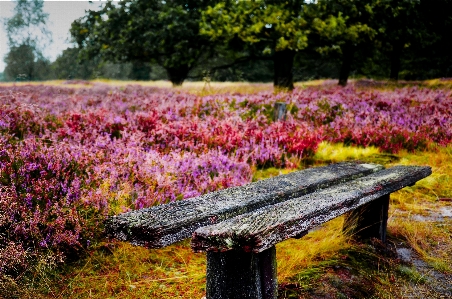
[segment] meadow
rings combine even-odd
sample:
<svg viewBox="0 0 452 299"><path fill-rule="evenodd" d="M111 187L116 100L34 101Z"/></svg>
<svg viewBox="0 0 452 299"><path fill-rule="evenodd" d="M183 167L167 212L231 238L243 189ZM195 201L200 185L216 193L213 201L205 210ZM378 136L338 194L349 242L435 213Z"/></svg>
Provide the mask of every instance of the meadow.
<svg viewBox="0 0 452 299"><path fill-rule="evenodd" d="M292 93L274 93L269 84L189 84L175 90L162 84L117 83L76 81L39 84L0 84L0 298L111 298L202 298L205 281L205 259L203 255L191 253L187 241L159 250L149 250L106 239L103 235L103 221L110 215L192 197L211 191L238 185L303 168L352 159L380 163L389 166L397 164L430 165L433 169L433 176L392 195L389 228L390 244L387 248L378 243L358 244L341 233L342 218L335 219L299 240L289 240L278 245L280 298L403 298L409 296L435 298L452 293L447 287L452 269L451 209L452 195L452 90L449 83L438 81L401 85L375 85L363 80L344 88L327 81L300 83ZM284 121L272 121L274 102L286 102L289 110ZM411 253L407 261L397 255L397 247Z"/></svg>

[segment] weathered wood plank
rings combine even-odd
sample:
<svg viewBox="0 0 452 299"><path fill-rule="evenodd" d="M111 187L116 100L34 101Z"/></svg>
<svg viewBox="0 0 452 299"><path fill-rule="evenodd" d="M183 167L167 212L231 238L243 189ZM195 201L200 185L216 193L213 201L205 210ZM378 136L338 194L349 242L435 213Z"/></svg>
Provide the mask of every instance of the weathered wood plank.
<svg viewBox="0 0 452 299"><path fill-rule="evenodd" d="M388 214L389 207L390 193L361 206L354 210L347 213L345 218L343 232L360 240L374 238L378 238L384 243L386 243L386 238Z"/></svg>
<svg viewBox="0 0 452 299"><path fill-rule="evenodd" d="M206 298L210 299L275 299L277 296L277 279L276 248L273 246L268 249L259 253L246 252L234 250L223 252L207 252Z"/></svg>
<svg viewBox="0 0 452 299"><path fill-rule="evenodd" d="M273 121L286 120L287 106L288 105L284 102L277 102L274 104L273 111Z"/></svg>
<svg viewBox="0 0 452 299"><path fill-rule="evenodd" d="M334 164L324 167L311 168L252 183L239 187L230 188L206 194L198 197L125 213L109 218L106 223L106 229L107 235L122 240L131 242L132 244L155 248L163 247L184 239L190 237L195 230L200 227L217 223L238 215L256 210L264 206L274 204L310 193L320 189L361 177L382 169L382 165L347 162Z"/></svg>
<svg viewBox="0 0 452 299"><path fill-rule="evenodd" d="M280 203L260 209L250 213L243 214L218 224L203 227L196 230L193 235L191 246L194 251L225 251L233 249L241 249L248 252L260 252L284 240L295 236L325 222L376 199L410 185L431 174L431 167L409 166L398 166L383 170L361 178Z"/></svg>

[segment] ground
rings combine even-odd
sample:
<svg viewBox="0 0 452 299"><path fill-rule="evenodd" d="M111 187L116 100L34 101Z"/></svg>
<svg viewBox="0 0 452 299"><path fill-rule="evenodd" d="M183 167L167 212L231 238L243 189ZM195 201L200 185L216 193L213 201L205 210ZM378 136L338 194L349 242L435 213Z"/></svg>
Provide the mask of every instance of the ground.
<svg viewBox="0 0 452 299"><path fill-rule="evenodd" d="M255 165L251 168L254 181L308 167L320 166L329 163L350 160L357 160L383 164L387 167L400 164L407 165L430 165L434 174L414 185L392 194L388 224L388 244L382 244L376 240L360 243L342 234L342 217L337 218L313 230L301 239L290 239L277 245L279 298L452 298L452 146L430 145L420 150L401 150L396 153L387 153L373 146L349 146L342 143L322 142L314 155L304 159L294 160L291 165ZM162 249L147 249L112 240L104 239L84 249L80 259L68 260L63 264L49 259L34 265L32 271L13 279L6 276L0 279L0 298L125 298L192 298L199 299L205 296L205 255L191 252L188 241L184 241ZM207 87L200 83L189 83L178 90L201 96L227 92L232 93L238 89L243 93L263 91L270 89L270 84L220 84ZM93 82L50 82L46 84L87 89ZM444 88L439 80L423 83L433 88ZM297 83L298 88L328 82ZM167 88L166 83L159 82L156 86ZM129 83L114 82L114 84L125 86ZM362 81L365 86L370 82Z"/></svg>

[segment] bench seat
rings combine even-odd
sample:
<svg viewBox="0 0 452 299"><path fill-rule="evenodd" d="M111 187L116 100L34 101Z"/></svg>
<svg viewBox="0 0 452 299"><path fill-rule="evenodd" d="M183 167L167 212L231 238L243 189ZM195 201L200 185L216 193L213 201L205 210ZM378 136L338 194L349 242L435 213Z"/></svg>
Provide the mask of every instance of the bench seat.
<svg viewBox="0 0 452 299"><path fill-rule="evenodd" d="M266 206L271 205L304 195L315 191L371 174L376 171L383 169L382 165L351 162L344 162L321 167L311 168L247 184L243 186L230 188L210 193L197 197L124 213L107 219L106 232L108 236L134 244L151 248L158 248L166 246L190 237L197 228L218 223L241 214L247 213Z"/></svg>
<svg viewBox="0 0 452 299"><path fill-rule="evenodd" d="M195 231L192 238L191 246L194 251L225 251L235 249L256 253L261 252L282 241L296 236L330 220L381 197L413 184L417 181L431 174L431 167L409 166L396 166L338 185L324 189L270 206L265 207L252 212L240 215L217 224L200 228Z"/></svg>

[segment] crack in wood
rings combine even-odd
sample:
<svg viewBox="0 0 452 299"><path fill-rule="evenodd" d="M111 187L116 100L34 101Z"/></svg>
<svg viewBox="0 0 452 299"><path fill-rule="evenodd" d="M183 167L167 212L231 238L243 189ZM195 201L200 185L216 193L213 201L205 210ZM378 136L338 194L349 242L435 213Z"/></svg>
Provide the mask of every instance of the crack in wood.
<svg viewBox="0 0 452 299"><path fill-rule="evenodd" d="M305 231L357 208L385 195L389 194L410 185L431 174L431 168L418 166L396 166L339 185L316 191L307 195L292 199L226 220L221 223L200 228L194 232L191 244L193 250L197 252L202 251L226 251L234 249L241 250L247 250L258 253L288 238L294 237Z"/></svg>
<svg viewBox="0 0 452 299"><path fill-rule="evenodd" d="M368 175L383 168L380 164L365 164L357 162L344 162L322 167L311 168L248 184L243 186L230 188L210 193L197 197L144 209L132 211L111 217L106 222L106 235L134 244L154 248L160 248L190 237L196 229L221 222L241 214L248 213L263 207L276 204L288 200L361 177Z"/></svg>

